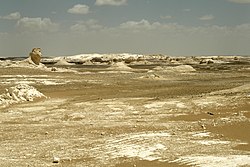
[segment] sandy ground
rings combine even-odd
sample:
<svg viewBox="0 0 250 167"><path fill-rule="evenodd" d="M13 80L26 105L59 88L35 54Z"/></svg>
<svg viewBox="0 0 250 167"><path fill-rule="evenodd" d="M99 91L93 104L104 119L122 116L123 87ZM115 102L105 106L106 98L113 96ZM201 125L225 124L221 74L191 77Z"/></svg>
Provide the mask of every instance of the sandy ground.
<svg viewBox="0 0 250 167"><path fill-rule="evenodd" d="M196 71L186 72L181 72L154 70L154 65L146 66L135 65L126 70L109 68L108 66L91 66L77 65L68 67L78 72L51 72L38 69L12 67L0 69L0 94L4 93L4 89L19 83L25 83L33 86L48 97L29 102L16 104L0 108L0 166L6 167L49 166L85 166L102 167L106 166L129 167L141 166L145 167L190 166L212 167L217 166L250 166L250 121L250 63L242 64L228 64L192 65Z"/></svg>

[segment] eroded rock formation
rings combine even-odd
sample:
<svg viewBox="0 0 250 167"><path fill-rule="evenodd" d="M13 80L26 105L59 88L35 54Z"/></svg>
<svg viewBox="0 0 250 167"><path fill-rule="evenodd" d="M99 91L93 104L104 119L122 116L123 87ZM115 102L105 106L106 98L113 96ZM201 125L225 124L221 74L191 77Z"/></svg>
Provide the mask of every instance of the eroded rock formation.
<svg viewBox="0 0 250 167"><path fill-rule="evenodd" d="M34 48L33 47L32 52L30 52L29 56L33 63L36 63L34 64L39 65L41 60L42 55L41 50L41 48Z"/></svg>

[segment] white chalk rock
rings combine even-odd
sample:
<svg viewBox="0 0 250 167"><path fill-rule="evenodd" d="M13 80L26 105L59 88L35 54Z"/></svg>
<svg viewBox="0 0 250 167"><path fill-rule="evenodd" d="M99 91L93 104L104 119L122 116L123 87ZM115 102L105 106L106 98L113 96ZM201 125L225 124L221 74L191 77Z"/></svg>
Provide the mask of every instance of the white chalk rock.
<svg viewBox="0 0 250 167"><path fill-rule="evenodd" d="M34 98L37 98L46 97L46 96L37 90L32 86L25 84L19 84L19 85L6 89L6 93L1 95L0 96L0 105L2 104L6 105L20 102L25 101L33 101Z"/></svg>
<svg viewBox="0 0 250 167"><path fill-rule="evenodd" d="M59 163L60 162L60 158L59 157L55 157L54 155L53 159L53 163Z"/></svg>

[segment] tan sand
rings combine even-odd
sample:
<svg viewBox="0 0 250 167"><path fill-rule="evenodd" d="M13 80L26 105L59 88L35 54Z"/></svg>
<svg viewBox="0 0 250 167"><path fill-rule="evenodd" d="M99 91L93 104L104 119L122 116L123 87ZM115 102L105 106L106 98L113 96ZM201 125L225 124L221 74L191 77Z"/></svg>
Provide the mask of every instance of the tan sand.
<svg viewBox="0 0 250 167"><path fill-rule="evenodd" d="M0 142L0 166L98 166L119 166L123 167L132 166L207 166L211 165L228 166L249 166L250 162L249 149L250 136L248 132L250 123L250 94L249 90L250 78L249 63L218 65L219 64L201 65L197 64L192 66L192 72L167 72L156 70L152 78L148 72L160 64L159 63L152 66L131 66L133 73L105 73L111 69L92 66L88 67L74 68L78 72L56 72L48 71L37 68L11 67L0 67L0 94L4 93L5 89L13 86L21 82L27 83L45 95L48 99L37 99L32 102L20 102L0 109L0 131L1 135ZM120 69L113 68L113 72ZM162 68L167 68L162 63ZM159 75L160 79L154 77Z"/></svg>

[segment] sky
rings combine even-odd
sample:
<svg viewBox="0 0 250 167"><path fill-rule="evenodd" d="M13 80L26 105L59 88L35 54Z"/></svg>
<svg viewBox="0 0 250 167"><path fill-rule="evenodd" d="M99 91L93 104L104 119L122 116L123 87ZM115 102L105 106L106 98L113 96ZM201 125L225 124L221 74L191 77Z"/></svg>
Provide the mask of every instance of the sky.
<svg viewBox="0 0 250 167"><path fill-rule="evenodd" d="M250 55L250 0L0 0L0 57L25 56L35 47L41 47L44 56L64 56L88 53L126 53L149 54L182 55Z"/></svg>

